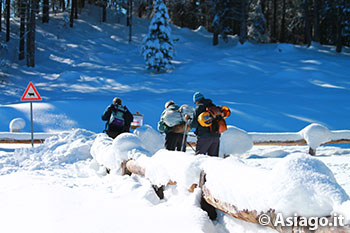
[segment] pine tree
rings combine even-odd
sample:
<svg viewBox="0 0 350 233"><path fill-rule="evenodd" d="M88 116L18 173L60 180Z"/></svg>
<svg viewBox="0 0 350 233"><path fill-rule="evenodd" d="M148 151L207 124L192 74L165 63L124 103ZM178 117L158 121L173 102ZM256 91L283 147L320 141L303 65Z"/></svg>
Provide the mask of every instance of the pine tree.
<svg viewBox="0 0 350 233"><path fill-rule="evenodd" d="M267 43L269 40L269 36L266 25L266 21L262 11L261 5L261 1L257 0L251 5L253 9L249 12L249 16L248 21L249 21L248 34L248 38L259 43Z"/></svg>
<svg viewBox="0 0 350 233"><path fill-rule="evenodd" d="M142 49L142 53L144 57L145 61L146 68L150 70L154 70L158 72L168 70L173 68L171 61L174 55L174 49L173 44L171 38L171 29L168 21L169 17L167 8L162 0L156 0L154 8L154 15L152 19L149 27L149 31L144 40Z"/></svg>

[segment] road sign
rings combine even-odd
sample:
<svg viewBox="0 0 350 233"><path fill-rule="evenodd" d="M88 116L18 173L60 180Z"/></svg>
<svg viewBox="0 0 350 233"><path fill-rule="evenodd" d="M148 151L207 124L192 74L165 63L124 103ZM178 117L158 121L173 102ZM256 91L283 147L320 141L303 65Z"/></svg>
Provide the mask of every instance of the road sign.
<svg viewBox="0 0 350 233"><path fill-rule="evenodd" d="M34 86L32 82L30 82L21 98L21 101L30 101L30 109L31 127L31 137L32 147L34 147L34 140L33 123L33 106L32 101L41 101L42 99Z"/></svg>
<svg viewBox="0 0 350 233"><path fill-rule="evenodd" d="M30 82L25 91L22 97L21 96L21 101L41 101L42 99L39 94L38 92L34 86L32 82Z"/></svg>

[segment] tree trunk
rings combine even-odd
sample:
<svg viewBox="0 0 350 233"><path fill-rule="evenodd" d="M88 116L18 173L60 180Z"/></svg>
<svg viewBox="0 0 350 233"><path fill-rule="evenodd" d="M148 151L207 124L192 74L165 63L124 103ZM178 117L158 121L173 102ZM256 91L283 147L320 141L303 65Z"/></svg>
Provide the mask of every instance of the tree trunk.
<svg viewBox="0 0 350 233"><path fill-rule="evenodd" d="M128 27L130 23L130 0L128 0L127 5L127 10L126 14L127 14L126 22L126 26Z"/></svg>
<svg viewBox="0 0 350 233"><path fill-rule="evenodd" d="M239 40L241 44L244 44L247 38L247 0L242 0L241 3L241 16L240 27L240 31Z"/></svg>
<svg viewBox="0 0 350 233"><path fill-rule="evenodd" d="M272 36L273 40L277 40L277 34L276 30L277 26L277 9L278 3L277 5L277 0L273 0L273 22L272 27L273 25L272 32Z"/></svg>
<svg viewBox="0 0 350 233"><path fill-rule="evenodd" d="M314 0L314 17L313 34L313 40L316 42L320 42L320 38L319 21L319 0Z"/></svg>
<svg viewBox="0 0 350 233"><path fill-rule="evenodd" d="M43 12L42 23L48 23L49 21L49 0L43 0L43 4L42 9Z"/></svg>
<svg viewBox="0 0 350 233"><path fill-rule="evenodd" d="M65 12L65 1L64 0L60 0L60 6L63 12L64 10Z"/></svg>
<svg viewBox="0 0 350 233"><path fill-rule="evenodd" d="M2 30L2 9L1 11L2 7L2 0L0 0L0 33Z"/></svg>
<svg viewBox="0 0 350 233"><path fill-rule="evenodd" d="M307 44L308 48L311 44L311 26L309 18L309 5L308 0L304 0L303 9L304 7L304 15L305 31L305 44Z"/></svg>
<svg viewBox="0 0 350 233"><path fill-rule="evenodd" d="M70 19L70 27L73 27L74 19L74 5L73 1L75 0L72 0L71 3Z"/></svg>
<svg viewBox="0 0 350 233"><path fill-rule="evenodd" d="M218 45L219 41L219 34L216 32L214 32L213 35L213 43L214 47L216 45Z"/></svg>
<svg viewBox="0 0 350 233"><path fill-rule="evenodd" d="M72 1L74 4L74 18L77 19L78 19L78 0L74 0Z"/></svg>
<svg viewBox="0 0 350 233"><path fill-rule="evenodd" d="M36 4L35 0L29 0L29 4L27 4L27 56L27 66L30 67L34 67L35 65L35 18Z"/></svg>
<svg viewBox="0 0 350 233"><path fill-rule="evenodd" d="M128 0L129 2L129 12L130 10L129 15L130 13L129 18L129 44L132 40L132 18L133 4L132 0Z"/></svg>
<svg viewBox="0 0 350 233"><path fill-rule="evenodd" d="M20 23L20 30L19 47L19 60L23 60L25 57L25 50L24 52L25 46L25 16L26 8L25 0L19 0L19 5Z"/></svg>
<svg viewBox="0 0 350 233"><path fill-rule="evenodd" d="M10 39L10 0L6 0L6 41L7 43Z"/></svg>
<svg viewBox="0 0 350 233"><path fill-rule="evenodd" d="M103 1L102 12L102 22L106 22L106 17L107 11L106 10L107 2L105 1Z"/></svg>
<svg viewBox="0 0 350 233"><path fill-rule="evenodd" d="M285 24L286 8L286 0L283 0L282 5L282 18L281 22L280 37L279 39L281 43L285 42Z"/></svg>
<svg viewBox="0 0 350 233"><path fill-rule="evenodd" d="M342 22L341 24L342 20L341 21L342 17L342 14L341 9L338 9L338 13L336 17L337 19L337 27L336 44L336 52L340 53L342 50L343 44L342 27Z"/></svg>

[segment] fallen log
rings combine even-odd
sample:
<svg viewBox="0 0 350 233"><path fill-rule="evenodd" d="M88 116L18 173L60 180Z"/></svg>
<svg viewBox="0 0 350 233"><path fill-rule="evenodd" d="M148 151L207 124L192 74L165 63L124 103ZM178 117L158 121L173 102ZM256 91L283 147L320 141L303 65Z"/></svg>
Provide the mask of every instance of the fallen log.
<svg viewBox="0 0 350 233"><path fill-rule="evenodd" d="M296 217L298 220L296 226L283 226L277 223L277 214L275 210L271 209L266 212L261 212L259 213L255 210L240 210L233 204L221 201L214 197L210 191L205 185L206 179L206 175L204 171L202 171L200 177L200 182L199 182L202 194L202 199L209 205L235 218L248 222L265 226L269 227L279 232L284 233L301 233L299 232L308 233L350 233L350 225L335 227L333 226L338 226L334 222L334 217L330 216L323 217L330 223L329 226L316 227L318 228L313 230L314 225L305 226L305 224L301 224L301 216ZM207 211L210 218L214 216L216 217L216 213L212 213L212 209L209 208L201 203L202 208L205 207L204 211Z"/></svg>
<svg viewBox="0 0 350 233"><path fill-rule="evenodd" d="M129 175L134 174L138 175L145 176L146 172L145 168L141 167L135 160L129 159L131 160L124 161L121 165L122 171L122 175ZM159 198L162 199L164 198L164 185L159 186L155 185L152 185L152 186L156 193ZM175 185L178 183L175 181L169 180L167 184L168 185Z"/></svg>
<svg viewBox="0 0 350 233"><path fill-rule="evenodd" d="M31 133L21 132L14 132L16 133L10 132L0 132L0 143L13 144L30 144L31 142ZM56 135L58 134L48 133L34 133L34 143L40 144L44 142L46 138Z"/></svg>
<svg viewBox="0 0 350 233"><path fill-rule="evenodd" d="M32 141L30 140L24 140L8 139L1 139L0 141L0 145L1 143L6 144L31 144ZM34 142L36 144L41 144L46 140L44 139L34 139L33 143Z"/></svg>

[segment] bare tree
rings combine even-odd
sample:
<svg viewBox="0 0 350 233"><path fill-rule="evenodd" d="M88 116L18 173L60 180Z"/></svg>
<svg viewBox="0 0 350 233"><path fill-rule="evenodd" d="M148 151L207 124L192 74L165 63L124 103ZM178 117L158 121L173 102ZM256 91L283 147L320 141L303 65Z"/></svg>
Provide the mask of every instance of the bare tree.
<svg viewBox="0 0 350 233"><path fill-rule="evenodd" d="M2 0L0 0L0 33L2 30L2 19L1 21L2 17L2 9L1 11L2 7Z"/></svg>
<svg viewBox="0 0 350 233"><path fill-rule="evenodd" d="M320 20L319 13L319 0L314 0L314 4L313 19L314 17L313 23L314 21L313 28L313 40L316 42L320 42L320 38L319 21Z"/></svg>
<svg viewBox="0 0 350 233"><path fill-rule="evenodd" d="M34 67L35 65L35 21L36 5L36 1L34 0L29 0L29 2L27 5L27 36L26 43L27 55L26 53L27 61L27 66L30 67Z"/></svg>
<svg viewBox="0 0 350 233"><path fill-rule="evenodd" d="M312 41L311 34L311 25L309 17L309 4L308 0L304 0L302 4L303 6L304 13L303 18L304 16L305 32L305 44L309 45L308 46L308 48L311 44L311 39Z"/></svg>
<svg viewBox="0 0 350 233"><path fill-rule="evenodd" d="M8 42L10 39L10 0L6 0L6 41Z"/></svg>
<svg viewBox="0 0 350 233"><path fill-rule="evenodd" d="M42 13L43 14L42 19L42 23L48 23L49 21L49 0L43 0Z"/></svg>
<svg viewBox="0 0 350 233"><path fill-rule="evenodd" d="M26 0L19 0L19 6L20 24L19 49L19 60L23 60L25 57L25 50L24 52L25 46L25 22L26 4Z"/></svg>
<svg viewBox="0 0 350 233"><path fill-rule="evenodd" d="M239 40L241 44L244 44L247 39L247 28L248 6L247 0L241 0L241 12L240 29Z"/></svg>
<svg viewBox="0 0 350 233"><path fill-rule="evenodd" d="M280 34L279 41L281 42L285 42L285 38L286 26L286 0L283 0L282 3L282 17L280 30Z"/></svg>

